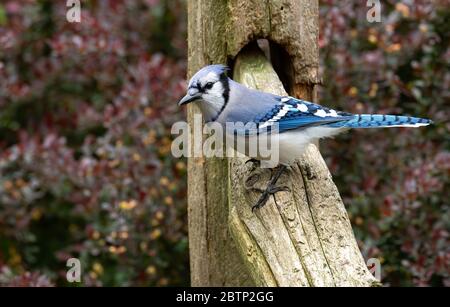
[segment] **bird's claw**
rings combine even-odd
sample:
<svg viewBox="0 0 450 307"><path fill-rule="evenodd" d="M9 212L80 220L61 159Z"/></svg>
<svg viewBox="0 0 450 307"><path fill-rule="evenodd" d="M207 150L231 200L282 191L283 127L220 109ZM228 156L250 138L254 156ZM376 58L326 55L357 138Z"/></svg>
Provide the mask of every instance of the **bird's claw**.
<svg viewBox="0 0 450 307"><path fill-rule="evenodd" d="M271 171L272 173L270 181L268 184L266 189L264 190L254 187L253 187L256 177L251 177L246 180L247 188L249 188L262 192L262 194L255 205L252 208L252 212L257 209L263 207L266 203L270 195L272 195L280 191L290 191L290 189L285 186L277 187L276 184L277 181L285 170L286 170L286 166L282 165L275 170L275 173L273 169ZM247 163L252 159L246 162Z"/></svg>
<svg viewBox="0 0 450 307"><path fill-rule="evenodd" d="M268 189L268 193L272 195L278 192L285 191L285 192L289 192L291 191L289 187L285 186L281 186L277 187L269 187Z"/></svg>
<svg viewBox="0 0 450 307"><path fill-rule="evenodd" d="M266 190L262 191L263 193L254 206L252 206L252 212L253 212L257 209L261 208L266 204L268 200L270 195L273 195L278 192L283 191L290 191L290 188L286 186L280 186L278 187L269 185Z"/></svg>

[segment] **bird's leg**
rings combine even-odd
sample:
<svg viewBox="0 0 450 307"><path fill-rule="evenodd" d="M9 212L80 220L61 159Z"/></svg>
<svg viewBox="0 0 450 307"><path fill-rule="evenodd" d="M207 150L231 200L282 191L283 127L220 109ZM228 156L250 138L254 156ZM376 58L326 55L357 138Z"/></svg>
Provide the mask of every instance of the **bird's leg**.
<svg viewBox="0 0 450 307"><path fill-rule="evenodd" d="M279 187L275 186L277 181L281 176L286 169L287 167L284 165L280 165L272 175L268 185L266 189L265 189L257 202L252 208L252 212L256 209L258 209L264 206L271 195L275 194L276 192L283 191L289 191L289 188L285 186Z"/></svg>

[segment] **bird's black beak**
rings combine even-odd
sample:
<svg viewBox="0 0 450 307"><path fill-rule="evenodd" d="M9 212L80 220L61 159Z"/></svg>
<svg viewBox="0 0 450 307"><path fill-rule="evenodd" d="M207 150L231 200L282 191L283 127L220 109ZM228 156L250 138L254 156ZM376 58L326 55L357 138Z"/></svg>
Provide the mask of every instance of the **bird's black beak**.
<svg viewBox="0 0 450 307"><path fill-rule="evenodd" d="M178 103L179 106L185 105L201 98L199 94L197 93L193 95L190 95L189 93L185 95Z"/></svg>

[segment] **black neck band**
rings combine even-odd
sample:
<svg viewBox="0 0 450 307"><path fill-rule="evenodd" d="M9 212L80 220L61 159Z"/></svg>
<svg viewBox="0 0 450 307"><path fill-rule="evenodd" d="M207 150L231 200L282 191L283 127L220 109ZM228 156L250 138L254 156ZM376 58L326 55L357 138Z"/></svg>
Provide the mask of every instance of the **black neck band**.
<svg viewBox="0 0 450 307"><path fill-rule="evenodd" d="M211 121L216 121L217 119L221 114L227 105L227 104L229 100L229 94L230 90L228 78L224 72L220 77L219 82L221 82L221 83L223 87L223 95L224 103L221 108L216 115L216 116L213 117Z"/></svg>

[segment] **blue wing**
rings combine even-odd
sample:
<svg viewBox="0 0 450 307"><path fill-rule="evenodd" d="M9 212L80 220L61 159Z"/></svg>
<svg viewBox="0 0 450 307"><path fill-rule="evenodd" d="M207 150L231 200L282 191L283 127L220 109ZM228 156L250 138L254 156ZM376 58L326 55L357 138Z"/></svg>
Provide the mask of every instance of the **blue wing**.
<svg viewBox="0 0 450 307"><path fill-rule="evenodd" d="M288 130L297 129L304 129L312 126L327 125L340 122L347 121L353 118L353 114L336 111L316 104L291 97L279 97L279 103L275 105L272 109L263 116L255 119L255 121L260 129L273 126L275 122L278 126L278 132L280 133Z"/></svg>
<svg viewBox="0 0 450 307"><path fill-rule="evenodd" d="M235 133L240 134L250 135L274 131L281 133L295 129L304 129L315 126L324 126L332 128L372 128L395 127L417 127L429 125L433 122L427 119L405 116L374 114L354 114L338 111L309 102L291 97L285 97L275 96L275 102L272 107L268 111L254 119L250 126L235 130Z"/></svg>

